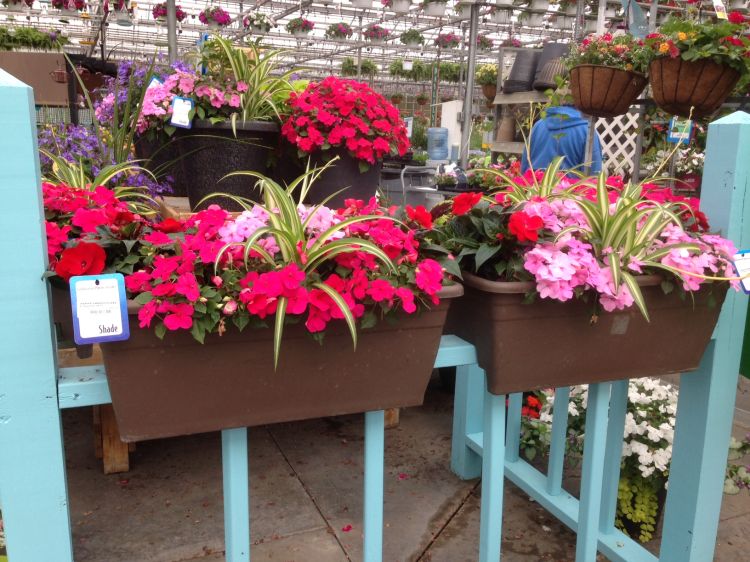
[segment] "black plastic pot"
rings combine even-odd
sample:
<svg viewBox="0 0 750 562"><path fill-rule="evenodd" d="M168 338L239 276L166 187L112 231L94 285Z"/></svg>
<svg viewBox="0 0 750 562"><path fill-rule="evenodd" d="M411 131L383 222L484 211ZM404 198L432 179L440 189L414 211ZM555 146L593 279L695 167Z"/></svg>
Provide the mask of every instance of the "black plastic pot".
<svg viewBox="0 0 750 562"><path fill-rule="evenodd" d="M314 183L305 202L312 204L321 203L326 197L343 189L345 189L326 203L327 207L336 208L343 207L345 199L359 199L366 202L372 197L376 195L380 180L381 162L369 166L368 170L362 173L359 167L360 160L355 159L345 150L340 149L328 154L329 158L332 154L339 157ZM321 153L311 156L311 165L322 167L327 161Z"/></svg>
<svg viewBox="0 0 750 562"><path fill-rule="evenodd" d="M178 144L182 159L182 169L187 179L187 193L192 210L196 210L197 204L207 195L218 192L256 199L257 195L254 186L256 179L248 176L239 176L224 178L227 174L238 171L253 171L266 175L268 171L268 165L272 150L278 145L279 129L277 123L257 121L236 122L236 138L230 122L212 124L206 120L195 120L191 129L184 132L183 137ZM241 210L240 206L227 198L214 198L200 206L204 208L210 204L216 203L229 210Z"/></svg>
<svg viewBox="0 0 750 562"><path fill-rule="evenodd" d="M135 139L134 146L136 157L140 160L145 160L139 164L160 179L166 175L172 178L172 195L178 197L187 197L187 179L182 166L182 158L179 145L183 130L179 128L171 138L161 135L155 139L142 136Z"/></svg>

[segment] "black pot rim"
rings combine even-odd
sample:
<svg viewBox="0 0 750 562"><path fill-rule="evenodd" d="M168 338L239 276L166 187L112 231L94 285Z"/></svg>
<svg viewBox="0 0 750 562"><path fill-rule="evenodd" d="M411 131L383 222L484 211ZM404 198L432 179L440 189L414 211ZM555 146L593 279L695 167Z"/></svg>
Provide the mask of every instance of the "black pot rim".
<svg viewBox="0 0 750 562"><path fill-rule="evenodd" d="M247 121L237 120L235 124L236 130L266 132L279 132L279 126L276 122L270 121L263 121L253 120ZM210 120L204 119L205 120L195 119L193 123L192 129L213 129L232 130L232 124L229 120L216 123L212 123Z"/></svg>

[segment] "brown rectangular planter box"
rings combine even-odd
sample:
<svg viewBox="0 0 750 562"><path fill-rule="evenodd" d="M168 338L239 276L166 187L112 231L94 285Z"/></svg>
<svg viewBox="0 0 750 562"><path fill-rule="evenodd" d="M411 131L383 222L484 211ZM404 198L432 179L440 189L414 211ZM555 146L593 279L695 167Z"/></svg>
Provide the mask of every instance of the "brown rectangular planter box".
<svg viewBox="0 0 750 562"><path fill-rule="evenodd" d="M647 322L635 306L627 310L600 314L596 323L590 323L594 305L578 300L563 302L543 298L529 304L523 304L524 293L533 288L533 283L492 282L464 272L465 295L451 310L445 330L475 344L479 364L486 372L489 393L500 395L515 392L690 371L697 368L716 324L727 287L727 283L706 285L704 289L682 300L676 290L665 296L659 285L659 277L644 278L641 284L651 322Z"/></svg>
<svg viewBox="0 0 750 562"><path fill-rule="evenodd" d="M374 328L359 331L357 351L352 350L351 336L343 321L331 323L322 346L313 340L302 323L285 327L278 370L273 367L273 330L269 328L239 332L232 327L222 337L210 333L202 346L187 332L168 332L162 341L150 329L140 329L135 315L130 318L130 340L101 345L116 418L123 441L135 441L264 424L410 406L421 405L433 367L451 298L462 295L462 286L456 285L442 289L440 305L413 315L403 315L397 323L381 322Z"/></svg>

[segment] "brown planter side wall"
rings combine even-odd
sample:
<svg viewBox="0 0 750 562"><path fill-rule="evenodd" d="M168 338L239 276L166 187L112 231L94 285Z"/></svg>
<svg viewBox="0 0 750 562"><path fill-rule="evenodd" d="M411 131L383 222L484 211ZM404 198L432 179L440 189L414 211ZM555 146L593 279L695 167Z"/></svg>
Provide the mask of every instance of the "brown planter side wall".
<svg viewBox="0 0 750 562"><path fill-rule="evenodd" d="M647 82L645 75L635 72L597 65L580 65L570 70L570 85L575 107L589 115L609 118L626 113L643 90Z"/></svg>
<svg viewBox="0 0 750 562"><path fill-rule="evenodd" d="M653 98L658 106L669 113L684 117L690 116L691 107L694 107L692 117L705 117L715 113L739 81L739 73L732 68L718 64L710 60L685 61L680 58L659 57L651 62L649 70L649 81L651 85Z"/></svg>
<svg viewBox="0 0 750 562"><path fill-rule="evenodd" d="M322 346L311 338L302 324L285 326L279 369L273 372L272 329L236 331L232 326L224 336L209 335L204 345L197 343L188 332L168 333L162 342L149 330L139 329L136 316L130 319L131 338L127 341L102 345L109 386L121 435L126 442L288 421L355 413L398 407L421 405L437 352L450 301L447 297L439 306L414 316L404 316L397 324L381 323L373 329L360 331L356 353L352 349L351 337L343 322L332 322ZM448 288L448 296L459 296L462 288L458 285Z"/></svg>
<svg viewBox="0 0 750 562"><path fill-rule="evenodd" d="M665 296L658 285L642 287L651 319L650 323L646 322L637 308L600 315L596 324L591 324L592 305L579 300L564 302L540 299L531 304L522 304L523 293L492 293L476 288L476 285L512 285L507 283L492 283L464 273L465 295L451 310L445 332L454 334L476 345L479 365L486 371L489 392L499 395L516 392L630 378L662 375L693 370L697 368L715 326L726 291L726 284L710 286L695 295L695 309L689 296L684 302L676 292ZM709 292L712 288L717 305L708 307Z"/></svg>

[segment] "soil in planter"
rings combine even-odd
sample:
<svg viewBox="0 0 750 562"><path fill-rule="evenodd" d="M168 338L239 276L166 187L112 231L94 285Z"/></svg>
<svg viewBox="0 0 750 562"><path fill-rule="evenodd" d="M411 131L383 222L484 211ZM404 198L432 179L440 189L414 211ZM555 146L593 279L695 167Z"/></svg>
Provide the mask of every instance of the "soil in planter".
<svg viewBox="0 0 750 562"><path fill-rule="evenodd" d="M344 322L331 322L322 345L314 341L301 323L285 327L278 370L273 367L273 329L249 329L239 333L232 325L222 337L210 333L202 346L187 332L169 332L162 341L149 329L139 329L136 316L131 316L131 339L101 345L115 412L123 441L134 441L218 430L408 406L420 405L432 371L451 297L459 296L463 290L459 284L443 290L440 305L419 314L401 316L396 323L382 322L373 328L360 331L356 352Z"/></svg>
<svg viewBox="0 0 750 562"><path fill-rule="evenodd" d="M231 211L242 210L241 206L227 198L217 197L207 201L198 209L198 203L206 196L213 193L224 193L258 200L259 193L254 186L257 180L249 176L237 176L225 178L227 174L239 171L253 171L266 175L272 150L278 145L278 127L275 123L259 122L237 123L237 138L233 134L231 124L223 123L212 126L206 122L196 121L190 132L186 133L179 146L181 154L186 156L182 161L183 170L188 179L188 195L192 211L199 210L215 203Z"/></svg>

